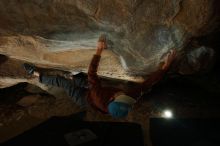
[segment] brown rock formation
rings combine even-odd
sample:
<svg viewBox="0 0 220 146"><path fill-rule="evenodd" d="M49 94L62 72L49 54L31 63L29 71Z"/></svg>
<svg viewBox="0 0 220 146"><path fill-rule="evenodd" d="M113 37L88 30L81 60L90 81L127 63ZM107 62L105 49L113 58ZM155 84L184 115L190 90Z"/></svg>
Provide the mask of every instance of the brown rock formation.
<svg viewBox="0 0 220 146"><path fill-rule="evenodd" d="M172 48L177 48L181 50L192 36L202 35L208 31L201 31L215 18L214 7L214 0L174 0L170 1L164 0L141 0L131 1L133 0L119 1L116 0L110 1L97 0L93 1L84 1L78 0L74 1L64 0L53 0L43 1L35 0L29 1L21 0L11 1L1 0L0 5L0 53L20 60L24 60L44 66L54 68L59 68L64 70L73 71L78 70L86 72L90 60L94 51L99 34L104 33L108 36L109 49L104 55L101 63L100 72L101 75L117 78L132 80L137 80L127 75L145 75L155 69L160 61L160 57L168 50Z"/></svg>

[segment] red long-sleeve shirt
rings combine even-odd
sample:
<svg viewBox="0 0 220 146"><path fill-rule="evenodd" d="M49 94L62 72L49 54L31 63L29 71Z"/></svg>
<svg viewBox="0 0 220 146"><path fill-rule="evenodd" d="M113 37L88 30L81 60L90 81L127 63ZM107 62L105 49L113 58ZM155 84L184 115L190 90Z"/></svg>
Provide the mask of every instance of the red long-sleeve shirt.
<svg viewBox="0 0 220 146"><path fill-rule="evenodd" d="M107 110L108 105L114 98L115 93L119 92L120 91L124 92L127 95L136 99L141 96L140 95L142 90L152 87L153 85L161 79L166 70L159 70L151 74L147 80L140 84L136 86L131 90L127 91L123 91L120 89L109 87L103 87L97 74L97 71L99 64L101 56L97 55L94 55L90 64L88 72L88 80L90 88L90 89L89 93L87 97L87 101L95 108L100 111L104 113L108 113L108 108Z"/></svg>

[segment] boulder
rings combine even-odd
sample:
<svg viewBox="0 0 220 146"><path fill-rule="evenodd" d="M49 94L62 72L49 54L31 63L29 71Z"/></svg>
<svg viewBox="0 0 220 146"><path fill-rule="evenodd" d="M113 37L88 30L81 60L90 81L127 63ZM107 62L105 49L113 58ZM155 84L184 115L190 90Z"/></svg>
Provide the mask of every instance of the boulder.
<svg viewBox="0 0 220 146"><path fill-rule="evenodd" d="M25 0L0 0L0 53L19 60L30 62L42 67L60 69L68 71L80 71L87 72L88 66L96 47L96 42L100 34L106 34L108 41L108 49L104 52L99 71L99 75L127 80L137 81L140 79L133 76L141 77L157 69L161 56L170 49L175 48L182 50L191 37L204 35L212 30L206 28L216 20L215 9L216 0L174 0L170 1L164 0L125 0L121 1L115 0L108 1L100 0L73 0L33 0L29 1Z"/></svg>

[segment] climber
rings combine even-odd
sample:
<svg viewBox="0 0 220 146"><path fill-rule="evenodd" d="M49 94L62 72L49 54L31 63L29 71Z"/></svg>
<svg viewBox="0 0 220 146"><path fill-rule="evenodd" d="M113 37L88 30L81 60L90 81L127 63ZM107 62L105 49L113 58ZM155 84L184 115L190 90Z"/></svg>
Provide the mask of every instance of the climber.
<svg viewBox="0 0 220 146"><path fill-rule="evenodd" d="M52 76L44 75L36 71L35 66L28 64L24 64L24 67L28 74L38 77L40 82L46 84L53 85L64 88L73 99L73 101L82 106L87 106L87 102L88 103L97 110L103 113L108 114L115 118L122 118L127 116L129 112L140 97L143 91L152 87L156 83L161 80L162 76L166 73L170 65L175 58L177 52L173 49L166 54L164 58L164 62L162 63L157 71L151 74L147 80L135 87L131 90L127 91L123 91L119 89L110 87L106 87L102 86L100 79L97 74L97 70L98 68L101 55L104 49L107 49L107 45L105 37L102 35L99 39L97 47L96 52L91 61L88 71L88 78L86 78L86 75L82 73L73 76L73 79L67 79L63 77L59 76Z"/></svg>
<svg viewBox="0 0 220 146"><path fill-rule="evenodd" d="M143 91L150 88L156 83L161 80L163 76L167 71L170 65L176 57L176 53L175 49L174 49L167 53L163 59L164 59L164 61L160 66L158 70L150 75L148 79L138 86L136 86L131 90L127 91L123 91L119 89L110 87L104 87L101 85L99 77L97 75L97 71L102 52L103 50L107 48L107 45L105 39L99 39L97 50L95 55L94 55L89 67L88 76L88 81L90 85L90 90L88 98L88 102L95 108L104 113L108 113L117 118L124 117L128 116L128 112L132 110L132 106L136 103L137 99L141 97L142 91Z"/></svg>

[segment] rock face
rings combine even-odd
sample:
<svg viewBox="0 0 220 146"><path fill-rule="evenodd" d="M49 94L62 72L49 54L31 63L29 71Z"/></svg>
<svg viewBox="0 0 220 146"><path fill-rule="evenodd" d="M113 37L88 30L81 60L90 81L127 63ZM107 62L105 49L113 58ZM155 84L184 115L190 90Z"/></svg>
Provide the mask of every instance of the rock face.
<svg viewBox="0 0 220 146"><path fill-rule="evenodd" d="M175 68L180 70L177 71L181 74L185 74L184 75L188 74L199 73L211 71L209 70L212 69L215 58L214 54L214 50L210 48L207 48L203 46L202 47L196 48L194 48L188 51L188 53L180 60L182 61L178 63L178 67Z"/></svg>
<svg viewBox="0 0 220 146"><path fill-rule="evenodd" d="M162 55L172 48L183 49L189 39L195 36L203 35L208 32L206 28L216 20L214 7L216 2L213 0L174 0L170 1L164 0L124 0L122 1L114 0L109 1L99 0L33 0L29 1L25 0L0 0L0 53L19 60L23 60L34 63L41 66L71 71L77 70L86 72L91 58L95 48L97 39L101 33L105 33L108 38L109 49L104 53L100 68L100 74L106 76L117 78L132 80L137 80L128 75L142 76L147 74L156 69L160 61Z"/></svg>

